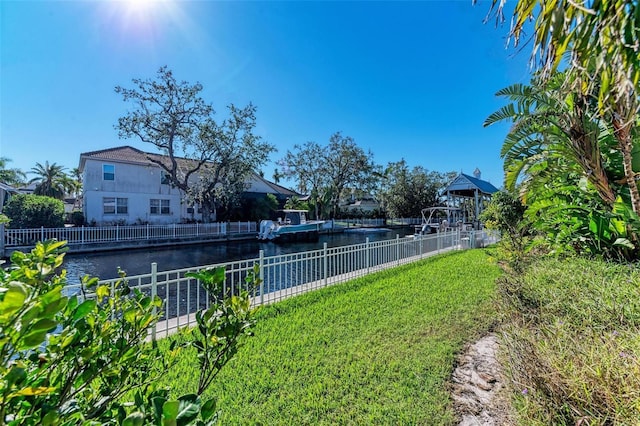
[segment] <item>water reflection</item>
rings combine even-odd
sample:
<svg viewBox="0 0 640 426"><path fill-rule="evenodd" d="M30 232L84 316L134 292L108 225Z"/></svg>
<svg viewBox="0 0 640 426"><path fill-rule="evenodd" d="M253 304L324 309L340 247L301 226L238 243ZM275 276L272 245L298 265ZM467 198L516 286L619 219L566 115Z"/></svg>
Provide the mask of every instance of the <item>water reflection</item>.
<svg viewBox="0 0 640 426"><path fill-rule="evenodd" d="M67 254L63 266L67 271L69 283L80 283L80 277L86 275L96 276L102 279L117 278L118 267L124 270L129 276L149 273L151 269L151 263L157 262L159 271L186 268L246 259L258 258L260 250L264 250L265 256L270 256L294 253L318 249L322 249L324 242L330 247L342 246L366 242L367 236L371 242L392 239L397 235L402 237L413 232L413 228L401 228L381 230L363 230L331 235L321 235L317 242L300 242L284 244L267 243L256 240L225 243L214 243L183 246L171 248L137 249L132 250L85 254Z"/></svg>

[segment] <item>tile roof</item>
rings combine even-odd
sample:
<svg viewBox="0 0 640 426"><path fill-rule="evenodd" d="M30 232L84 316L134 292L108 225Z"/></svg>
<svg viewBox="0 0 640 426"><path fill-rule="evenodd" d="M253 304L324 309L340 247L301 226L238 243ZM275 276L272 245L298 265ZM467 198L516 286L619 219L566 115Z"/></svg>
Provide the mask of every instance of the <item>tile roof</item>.
<svg viewBox="0 0 640 426"><path fill-rule="evenodd" d="M119 146L121 147L110 148L102 150L80 153L80 170L84 169L84 162L88 158L100 160L116 161L144 165L149 165L156 164L149 159L163 162L168 160L169 157L164 155L145 152L130 146ZM271 189L268 192L290 196L300 196L297 193L284 187L269 181L261 177L257 173L252 173L250 179L255 187L259 182ZM178 162L191 163L196 161L185 158L177 157Z"/></svg>

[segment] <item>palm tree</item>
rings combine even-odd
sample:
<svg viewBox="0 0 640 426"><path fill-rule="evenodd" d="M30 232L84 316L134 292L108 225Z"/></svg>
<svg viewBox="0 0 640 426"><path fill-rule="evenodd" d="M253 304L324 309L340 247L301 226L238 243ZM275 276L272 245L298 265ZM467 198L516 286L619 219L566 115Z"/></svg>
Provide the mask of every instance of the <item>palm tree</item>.
<svg viewBox="0 0 640 426"><path fill-rule="evenodd" d="M621 155L624 174L624 183L628 189L632 208L636 214L640 213L640 196L633 167L633 135L637 133L640 102L637 95L640 88L640 57L637 52L640 41L640 32L636 20L640 10L640 6L636 0L621 0L616 2L555 0L519 0L515 6L510 37L517 44L524 33L525 26L533 18L534 32L531 38L533 51L532 62L539 64L545 75L550 76L561 64L568 65L568 70L574 77L570 81L574 93L581 93L585 90L597 94L598 115L606 122L617 142L616 149ZM493 0L492 6L501 20L505 0Z"/></svg>
<svg viewBox="0 0 640 426"><path fill-rule="evenodd" d="M605 169L604 164L611 163L608 158L604 158L602 147L609 151L612 147L612 134L602 124L588 94L568 91L567 79L572 78L569 74L561 73L546 81L535 77L531 85L516 84L499 91L497 95L507 97L512 102L491 115L485 121L485 126L506 120L513 121L513 125L506 138L501 151L504 163L506 189L513 190L522 182L521 191L525 196L533 185L539 186L547 181L547 177L552 178L572 172L583 176L592 184L601 200L610 207L615 203L619 192L610 179L612 172Z"/></svg>
<svg viewBox="0 0 640 426"><path fill-rule="evenodd" d="M32 168L30 173L38 175L29 181L29 183L36 183L34 193L38 195L44 195L59 199L63 199L69 186L68 181L69 179L65 172L65 168L62 166L55 163L49 164L47 160L44 166L40 163L36 163L36 166Z"/></svg>
<svg viewBox="0 0 640 426"><path fill-rule="evenodd" d="M0 157L0 182L9 185L15 186L19 186L23 184L26 180L26 176L24 172L19 169L13 168L7 168L7 164L13 160L4 157Z"/></svg>

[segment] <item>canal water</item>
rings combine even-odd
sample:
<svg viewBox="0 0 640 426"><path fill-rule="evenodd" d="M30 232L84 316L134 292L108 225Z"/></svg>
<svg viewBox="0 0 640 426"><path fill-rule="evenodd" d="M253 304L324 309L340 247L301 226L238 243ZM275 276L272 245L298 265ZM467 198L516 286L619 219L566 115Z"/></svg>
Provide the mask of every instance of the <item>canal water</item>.
<svg viewBox="0 0 640 426"><path fill-rule="evenodd" d="M158 266L158 271L163 271L216 264L259 257L260 250L264 250L265 257L321 249L326 241L328 247L335 247L363 243L368 237L370 242L392 239L412 234L413 228L407 227L394 229L352 229L339 234L321 235L317 242L296 242L281 244L270 242L261 242L257 240L189 245L168 248L136 249L83 254L66 254L63 266L66 269L69 283L79 283L82 276L87 275L94 276L100 279L109 279L118 277L118 268L122 269L129 276L150 273L151 263L156 262Z"/></svg>

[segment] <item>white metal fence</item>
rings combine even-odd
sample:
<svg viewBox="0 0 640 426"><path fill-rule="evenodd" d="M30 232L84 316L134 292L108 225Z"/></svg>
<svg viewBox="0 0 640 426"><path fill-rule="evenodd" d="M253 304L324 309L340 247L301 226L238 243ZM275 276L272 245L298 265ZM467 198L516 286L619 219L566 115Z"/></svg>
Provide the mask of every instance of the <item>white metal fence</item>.
<svg viewBox="0 0 640 426"><path fill-rule="evenodd" d="M408 226L419 225L423 222L421 218L396 218L392 219L372 218L354 218L350 219L338 219L334 220L334 224L347 228L355 226L373 227L396 226Z"/></svg>
<svg viewBox="0 0 640 426"><path fill-rule="evenodd" d="M485 246L497 241L497 236L483 231L453 231L435 234L412 236L383 241L369 242L346 246L328 248L326 242L322 249L290 254L265 257L262 250L258 258L177 270L157 271L157 263L150 264L150 273L127 277L128 284L150 295L157 295L164 301L161 321L152 332L152 337L165 336L178 329L195 323L195 313L209 304L208 294L196 279L184 276L188 272L217 267L226 267L226 279L223 290L236 294L249 286L244 279L253 271L254 265L258 265L262 282L258 288L254 290L252 302L254 306L272 303L280 300L362 276L372 272L414 261L441 251ZM70 285L66 289L69 294L80 293L79 285ZM113 285L118 279L100 281L102 284Z"/></svg>
<svg viewBox="0 0 640 426"><path fill-rule="evenodd" d="M31 246L38 241L44 241L50 239L56 239L60 241L66 241L69 246L86 244L131 241L199 238L208 237L221 237L230 234L237 234L257 232L257 222L230 222L228 223L206 223L155 225L112 226L98 227L75 227L27 229L15 229L5 228L3 235L5 248Z"/></svg>

